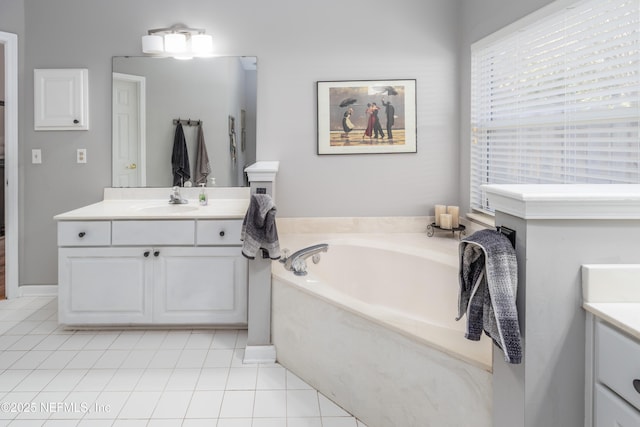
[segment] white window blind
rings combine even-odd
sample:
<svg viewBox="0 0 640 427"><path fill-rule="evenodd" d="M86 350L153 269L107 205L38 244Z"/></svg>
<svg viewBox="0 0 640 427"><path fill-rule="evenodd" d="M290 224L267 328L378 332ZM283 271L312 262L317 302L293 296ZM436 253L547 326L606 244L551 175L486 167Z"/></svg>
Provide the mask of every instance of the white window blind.
<svg viewBox="0 0 640 427"><path fill-rule="evenodd" d="M474 210L493 212L482 189L481 184L640 183L640 0L598 0L583 1L501 38L472 46L471 63L471 206Z"/></svg>

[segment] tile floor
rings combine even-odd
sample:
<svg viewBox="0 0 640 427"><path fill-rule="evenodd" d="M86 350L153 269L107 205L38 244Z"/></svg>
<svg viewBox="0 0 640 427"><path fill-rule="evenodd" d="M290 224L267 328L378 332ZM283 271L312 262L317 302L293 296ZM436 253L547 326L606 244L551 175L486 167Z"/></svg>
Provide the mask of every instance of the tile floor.
<svg viewBox="0 0 640 427"><path fill-rule="evenodd" d="M81 426L100 427L105 426L194 427L199 426L236 427L367 427L279 364L259 365L242 365L246 331L228 330L148 330L66 331L57 325L57 301L50 297L25 297L0 301L0 426Z"/></svg>

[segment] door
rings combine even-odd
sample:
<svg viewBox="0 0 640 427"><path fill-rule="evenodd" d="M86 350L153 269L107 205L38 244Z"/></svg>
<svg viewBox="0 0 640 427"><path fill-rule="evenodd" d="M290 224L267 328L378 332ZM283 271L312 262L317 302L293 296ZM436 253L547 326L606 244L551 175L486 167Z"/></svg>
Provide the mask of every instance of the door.
<svg viewBox="0 0 640 427"><path fill-rule="evenodd" d="M145 159L146 152L145 141L145 77L117 73L113 73L113 112L112 116L113 156L113 187L133 187L146 186Z"/></svg>

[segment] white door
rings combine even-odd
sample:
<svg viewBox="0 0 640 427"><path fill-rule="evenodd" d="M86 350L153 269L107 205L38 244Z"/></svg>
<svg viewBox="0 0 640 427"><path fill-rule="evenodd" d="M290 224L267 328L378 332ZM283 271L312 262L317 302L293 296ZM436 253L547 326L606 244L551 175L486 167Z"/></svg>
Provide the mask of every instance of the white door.
<svg viewBox="0 0 640 427"><path fill-rule="evenodd" d="M146 185L145 161L145 102L144 77L113 73L113 127L112 131L113 157L113 179L112 186L117 187L138 187Z"/></svg>

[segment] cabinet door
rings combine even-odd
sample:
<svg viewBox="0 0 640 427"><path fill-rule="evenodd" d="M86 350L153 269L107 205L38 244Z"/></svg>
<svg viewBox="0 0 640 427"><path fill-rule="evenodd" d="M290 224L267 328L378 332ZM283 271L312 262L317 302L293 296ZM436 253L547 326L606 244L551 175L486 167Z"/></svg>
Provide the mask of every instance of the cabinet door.
<svg viewBox="0 0 640 427"><path fill-rule="evenodd" d="M88 69L34 69L34 130L85 130L89 129L88 112Z"/></svg>
<svg viewBox="0 0 640 427"><path fill-rule="evenodd" d="M621 398L610 391L604 386L597 383L595 393L595 427L635 427L640 426L640 413L630 406Z"/></svg>
<svg viewBox="0 0 640 427"><path fill-rule="evenodd" d="M155 323L174 324L224 324L243 325L247 323L247 260L242 256L240 247L212 247L184 248L166 247L157 249L158 255L154 261L155 277L154 302L154 311L153 318Z"/></svg>
<svg viewBox="0 0 640 427"><path fill-rule="evenodd" d="M150 323L152 319L151 303L153 266L151 250L143 248L59 248L59 322L63 324L131 324Z"/></svg>

